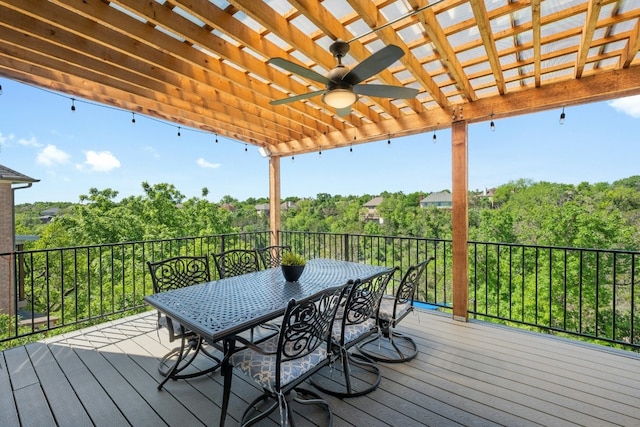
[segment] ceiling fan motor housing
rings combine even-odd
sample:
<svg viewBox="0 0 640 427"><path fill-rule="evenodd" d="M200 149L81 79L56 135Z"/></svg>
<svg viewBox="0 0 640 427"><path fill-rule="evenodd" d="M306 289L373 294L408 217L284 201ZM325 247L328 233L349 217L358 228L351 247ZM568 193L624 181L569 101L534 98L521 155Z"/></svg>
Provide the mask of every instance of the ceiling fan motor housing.
<svg viewBox="0 0 640 427"><path fill-rule="evenodd" d="M335 89L351 89L352 85L343 80L343 78L350 70L345 65L340 64L328 72L327 78L331 81L327 85L327 90L331 91Z"/></svg>

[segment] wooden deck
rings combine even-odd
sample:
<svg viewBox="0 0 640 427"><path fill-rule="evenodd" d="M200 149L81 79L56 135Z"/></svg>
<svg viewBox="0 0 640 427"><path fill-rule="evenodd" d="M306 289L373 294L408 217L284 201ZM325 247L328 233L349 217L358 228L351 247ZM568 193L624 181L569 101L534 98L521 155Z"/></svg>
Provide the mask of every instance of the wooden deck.
<svg viewBox="0 0 640 427"><path fill-rule="evenodd" d="M418 357L407 364L381 365L384 378L376 391L364 397L343 400L328 398L334 413L335 426L495 426L569 426L640 425L640 355L479 322L454 322L450 316L432 312L421 312L404 320L400 329L414 337L421 347ZM0 426L162 426L218 425L222 387L220 374L190 380L170 381L162 392L155 389L161 378L157 372L158 359L169 347L167 336L155 329L155 313L149 313L107 323L0 353ZM235 425L247 403L259 394L259 390L241 376L235 375L227 425ZM300 408L299 413L305 415L304 425L316 425L318 412L313 406ZM276 425L271 420L264 425Z"/></svg>

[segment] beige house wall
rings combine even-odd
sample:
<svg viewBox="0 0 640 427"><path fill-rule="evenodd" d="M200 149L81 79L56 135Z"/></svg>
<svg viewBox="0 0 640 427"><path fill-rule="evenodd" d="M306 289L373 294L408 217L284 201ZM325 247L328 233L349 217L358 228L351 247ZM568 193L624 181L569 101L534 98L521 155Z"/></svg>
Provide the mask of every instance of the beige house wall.
<svg viewBox="0 0 640 427"><path fill-rule="evenodd" d="M10 182L0 182L0 253L5 254L14 252L14 239L13 208L14 205L13 194ZM0 258L0 313L5 313L13 316L15 292L13 267L14 265L11 255L2 255Z"/></svg>

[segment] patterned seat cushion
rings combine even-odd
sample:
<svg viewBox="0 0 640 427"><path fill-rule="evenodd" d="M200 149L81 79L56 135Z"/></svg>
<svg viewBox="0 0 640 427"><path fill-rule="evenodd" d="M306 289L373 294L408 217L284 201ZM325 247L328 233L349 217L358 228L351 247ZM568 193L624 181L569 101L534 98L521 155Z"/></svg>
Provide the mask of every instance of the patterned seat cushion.
<svg viewBox="0 0 640 427"><path fill-rule="evenodd" d="M391 297L384 297L381 302L379 312L379 316L381 320L388 321L392 321L395 298ZM398 319L402 317L411 307L410 303L408 302L402 304L398 304L396 311L396 318Z"/></svg>
<svg viewBox="0 0 640 427"><path fill-rule="evenodd" d="M355 324L349 324L345 326L344 337L344 344L347 344L355 340L364 334L370 331L375 327L376 323L374 318L370 318L365 321L361 323ZM333 325L332 334L332 339L335 341L340 341L342 333L342 322L337 318Z"/></svg>
<svg viewBox="0 0 640 427"><path fill-rule="evenodd" d="M230 359L232 364L238 369L265 388L275 392L276 358L275 352L277 352L278 335L263 342L259 345L265 352L272 353L267 355L248 347L232 355ZM283 387L314 367L327 358L326 345L322 345L313 352L303 357L282 363L281 368L280 385Z"/></svg>

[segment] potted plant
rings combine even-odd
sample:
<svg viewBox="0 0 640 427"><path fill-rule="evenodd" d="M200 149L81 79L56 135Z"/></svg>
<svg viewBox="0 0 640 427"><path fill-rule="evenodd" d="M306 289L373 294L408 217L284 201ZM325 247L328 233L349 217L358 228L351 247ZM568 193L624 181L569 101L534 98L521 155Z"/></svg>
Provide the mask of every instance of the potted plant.
<svg viewBox="0 0 640 427"><path fill-rule="evenodd" d="M284 277L287 282L297 282L304 270L306 263L306 259L301 255L294 252L287 251L283 253L281 260L281 267Z"/></svg>

